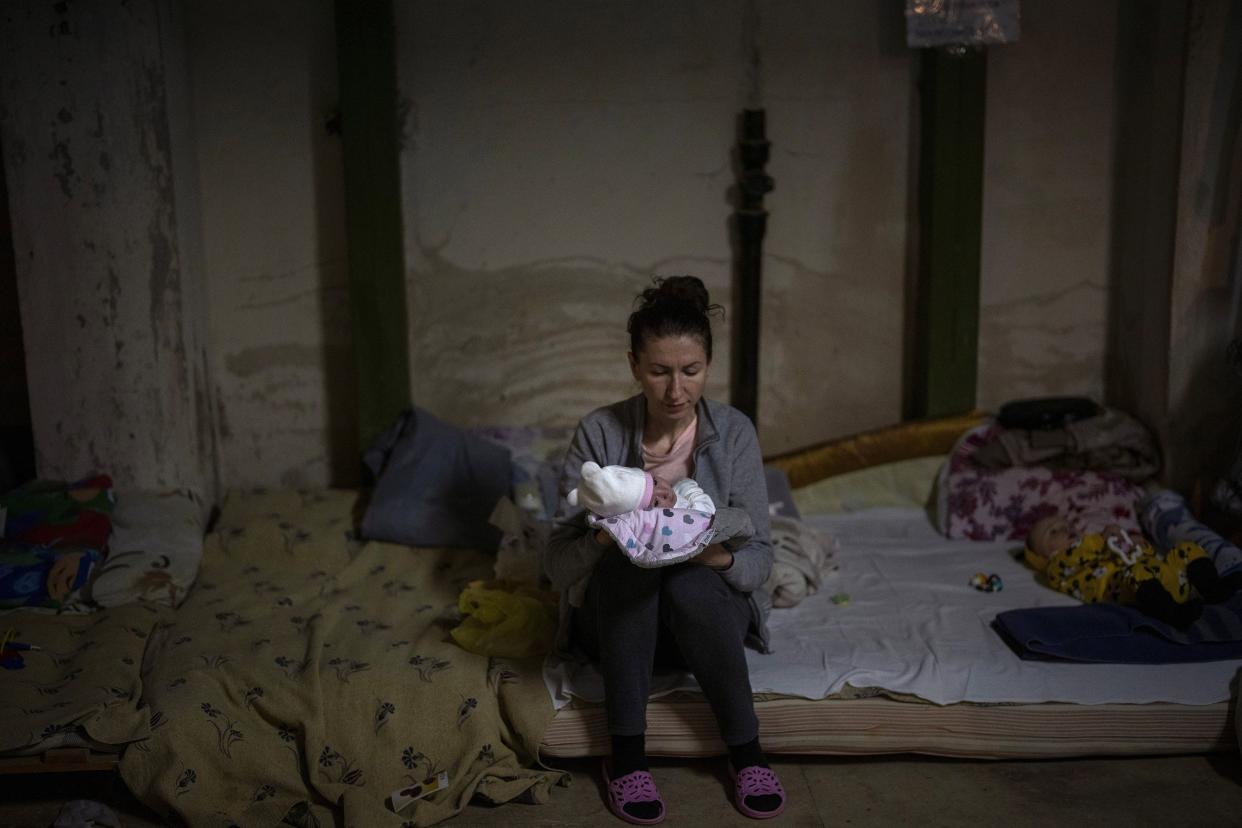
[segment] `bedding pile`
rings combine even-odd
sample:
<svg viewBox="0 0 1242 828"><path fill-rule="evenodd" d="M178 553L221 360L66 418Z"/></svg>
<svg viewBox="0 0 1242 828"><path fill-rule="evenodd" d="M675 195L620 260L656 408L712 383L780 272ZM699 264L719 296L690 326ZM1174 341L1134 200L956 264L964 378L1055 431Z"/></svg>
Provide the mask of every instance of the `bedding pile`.
<svg viewBox="0 0 1242 828"><path fill-rule="evenodd" d="M192 490L149 491L135 490L115 491L108 475L96 475L72 483L36 479L0 497L0 608L36 608L64 613L81 613L146 601L175 609L197 577L207 508Z"/></svg>
<svg viewBox="0 0 1242 828"><path fill-rule="evenodd" d="M1054 455L1035 457L1015 451L1018 460L1031 460L1032 465L1003 465L998 455L1008 462L1013 459L1004 451L995 450L1012 441L1013 433L991 419L963 434L944 465L937 483L937 524L945 536L979 541L1000 540L1024 540L1038 520L1057 514L1067 519L1080 532L1099 532L1112 523L1130 532L1140 532L1136 508L1145 491L1129 474L1135 470L1128 464L1115 468L1085 468L1079 465L1089 459L1114 456L1102 447L1092 452L1062 456L1075 458L1073 463L1059 466Z"/></svg>
<svg viewBox="0 0 1242 828"><path fill-rule="evenodd" d="M193 824L273 825L284 819L300 825L340 824L361 825L428 825L456 814L473 796L497 803L520 798L541 802L563 775L529 766L552 713L536 661L504 660L469 654L452 643L448 632L458 621L456 604L463 585L491 576L492 556L466 549L419 549L352 538L355 492L325 491L229 495L205 547L199 582L150 650L144 681L152 734L124 754L120 770L129 788L150 807ZM449 773L449 785L394 814L387 802L390 793L443 772Z"/></svg>
<svg viewBox="0 0 1242 828"><path fill-rule="evenodd" d="M93 570L103 557L111 528L113 504L112 480L104 474L74 482L35 480L0 496L0 608L34 607L60 609L74 604Z"/></svg>
<svg viewBox="0 0 1242 828"><path fill-rule="evenodd" d="M59 747L85 747L112 754L150 734L149 713L140 702L144 688L139 674L150 641L197 576L202 546L202 503L190 492L114 492L109 476L99 475L72 482L34 480L0 498L0 605L11 608L0 620L4 635L0 650L0 690L7 704L0 708L0 753L31 754Z"/></svg>

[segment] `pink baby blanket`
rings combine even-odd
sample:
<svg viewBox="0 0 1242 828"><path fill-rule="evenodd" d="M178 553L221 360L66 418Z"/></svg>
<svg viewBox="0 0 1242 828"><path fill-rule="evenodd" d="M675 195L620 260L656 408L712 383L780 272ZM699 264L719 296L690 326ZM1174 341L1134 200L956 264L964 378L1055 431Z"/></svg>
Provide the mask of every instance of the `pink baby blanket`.
<svg viewBox="0 0 1242 828"><path fill-rule="evenodd" d="M635 510L612 517L587 516L589 525L604 530L613 538L626 556L637 565L644 568L655 568L683 562L697 555L701 549L715 541L719 533L714 527L713 515L690 509L668 508L650 508Z"/></svg>

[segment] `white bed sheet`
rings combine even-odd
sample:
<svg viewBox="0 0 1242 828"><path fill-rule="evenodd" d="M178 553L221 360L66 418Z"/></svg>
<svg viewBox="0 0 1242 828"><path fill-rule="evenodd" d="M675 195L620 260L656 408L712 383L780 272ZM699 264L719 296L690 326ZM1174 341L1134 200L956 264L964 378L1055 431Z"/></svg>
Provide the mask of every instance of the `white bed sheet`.
<svg viewBox="0 0 1242 828"><path fill-rule="evenodd" d="M1167 702L1194 705L1212 704L1230 699L1230 684L1242 664L1240 660L1164 665L1105 665L1020 660L989 626L999 611L1024 607L1072 605L1077 602L1036 582L1033 573L1010 553L1019 546L1012 542L984 543L946 539L936 531L923 511L910 509L879 509L848 514L808 517L808 522L838 538L840 571L796 608L773 610L769 622L773 646L771 655L747 650L753 691L818 699L837 693L847 685L910 694L935 704L1063 702L1085 704ZM575 697L589 701L603 700L602 680L594 667L548 660L544 677L558 709ZM653 695L698 688L688 674L658 674L653 683ZM1005 588L995 593L977 591L968 582L977 571L1000 574ZM837 593L849 594L848 604L834 604L830 598Z"/></svg>

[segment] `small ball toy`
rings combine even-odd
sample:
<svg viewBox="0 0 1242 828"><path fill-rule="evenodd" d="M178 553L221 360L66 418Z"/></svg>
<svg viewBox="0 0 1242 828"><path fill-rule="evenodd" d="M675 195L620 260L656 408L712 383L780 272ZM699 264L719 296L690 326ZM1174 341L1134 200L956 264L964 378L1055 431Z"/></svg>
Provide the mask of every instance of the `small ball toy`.
<svg viewBox="0 0 1242 828"><path fill-rule="evenodd" d="M1003 582L1001 578L998 574L993 573L989 575L981 572L976 572L971 578L969 582L971 586L978 590L988 592L997 592L1003 589Z"/></svg>

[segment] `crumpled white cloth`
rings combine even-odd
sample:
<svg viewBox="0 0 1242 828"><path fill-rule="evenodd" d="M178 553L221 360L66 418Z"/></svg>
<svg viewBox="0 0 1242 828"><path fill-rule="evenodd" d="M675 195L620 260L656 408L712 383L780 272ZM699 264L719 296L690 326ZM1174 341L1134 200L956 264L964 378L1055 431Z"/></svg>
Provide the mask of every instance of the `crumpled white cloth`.
<svg viewBox="0 0 1242 828"><path fill-rule="evenodd" d="M783 608L796 605L808 595L817 591L824 579L837 568L835 557L837 546L835 539L816 530L799 519L774 514L771 518L771 541L774 555L771 573L765 585L771 595L774 607Z"/></svg>

